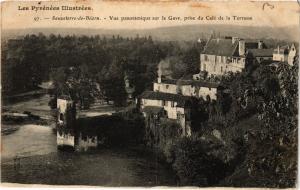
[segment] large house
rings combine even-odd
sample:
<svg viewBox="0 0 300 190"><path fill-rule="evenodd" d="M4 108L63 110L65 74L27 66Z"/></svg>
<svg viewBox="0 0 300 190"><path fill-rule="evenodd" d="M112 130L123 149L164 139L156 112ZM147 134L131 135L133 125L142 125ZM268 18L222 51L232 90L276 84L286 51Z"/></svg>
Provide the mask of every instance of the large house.
<svg viewBox="0 0 300 190"><path fill-rule="evenodd" d="M265 44L261 41L257 41L240 39L236 37L227 37L223 38L218 38L214 39L210 38L207 43L203 51L200 55L200 71L205 72L210 76L215 75L223 75L229 72L242 72L246 68L247 64L251 64L255 59L259 62L266 60L272 60L273 53L272 55L273 50L267 49Z"/></svg>

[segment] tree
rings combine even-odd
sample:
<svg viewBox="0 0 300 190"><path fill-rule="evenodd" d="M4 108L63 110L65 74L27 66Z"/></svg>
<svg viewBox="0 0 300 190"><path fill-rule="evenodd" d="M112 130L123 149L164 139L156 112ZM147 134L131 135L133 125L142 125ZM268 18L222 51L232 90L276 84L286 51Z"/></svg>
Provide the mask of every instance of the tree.
<svg viewBox="0 0 300 190"><path fill-rule="evenodd" d="M196 138L184 138L177 141L173 148L175 160L174 161L173 166L180 180L181 185L209 186L214 185L221 179L225 176L226 168L225 170L226 165L219 159L212 154L210 154L210 150L217 148L215 147L211 147L207 143Z"/></svg>
<svg viewBox="0 0 300 190"><path fill-rule="evenodd" d="M117 59L114 59L111 65L103 69L101 74L100 81L101 88L104 92L105 97L109 100L113 100L115 105L119 106L124 105L127 95L125 89L123 71L121 68L120 61L119 63Z"/></svg>

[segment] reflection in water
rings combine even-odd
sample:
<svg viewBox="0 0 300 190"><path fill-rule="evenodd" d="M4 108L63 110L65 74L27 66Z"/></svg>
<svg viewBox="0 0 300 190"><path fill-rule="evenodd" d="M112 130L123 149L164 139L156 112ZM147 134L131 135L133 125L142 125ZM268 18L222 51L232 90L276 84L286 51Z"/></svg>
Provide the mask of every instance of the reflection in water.
<svg viewBox="0 0 300 190"><path fill-rule="evenodd" d="M157 162L157 157L152 153L147 152L142 148L134 147L123 149L100 149L87 153L65 152L57 151L56 140L56 134L52 132L51 127L46 127L34 125L23 125L17 132L2 137L3 147L1 169L1 182L7 182L24 183L47 184L91 185L110 186L139 186L176 185L174 175L171 170L162 163ZM20 156L20 167L14 167L14 160L15 156Z"/></svg>

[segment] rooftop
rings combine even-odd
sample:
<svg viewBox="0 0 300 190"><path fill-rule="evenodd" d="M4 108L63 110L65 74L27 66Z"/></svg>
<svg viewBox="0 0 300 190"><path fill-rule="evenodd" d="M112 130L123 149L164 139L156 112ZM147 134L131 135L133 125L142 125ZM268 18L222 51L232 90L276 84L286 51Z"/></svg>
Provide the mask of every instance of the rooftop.
<svg viewBox="0 0 300 190"><path fill-rule="evenodd" d="M188 101L192 100L192 98L187 96L185 96L178 94L172 94L159 92L149 91L144 91L139 97L144 99L157 100L161 100L177 102L177 106L180 107L181 107L185 106Z"/></svg>
<svg viewBox="0 0 300 190"><path fill-rule="evenodd" d="M145 106L142 111L149 113L153 113L156 114L164 111L165 110L161 107L155 106Z"/></svg>
<svg viewBox="0 0 300 190"><path fill-rule="evenodd" d="M205 47L204 52L203 50L202 54L214 55L225 56L239 56L238 52L239 40L238 38L234 43L232 43L232 39L227 37L227 38L224 39L224 38L213 39L209 40ZM246 39L245 42L245 49L258 49L258 47L259 41L257 40L250 39ZM263 42L262 44L262 48L265 49L267 48L265 44Z"/></svg>
<svg viewBox="0 0 300 190"><path fill-rule="evenodd" d="M273 55L273 49L248 49L249 56L250 55L252 55L254 57L272 57Z"/></svg>
<svg viewBox="0 0 300 190"><path fill-rule="evenodd" d="M238 45L238 41L237 41L234 43L233 44L231 39L211 39L206 45L204 51L201 53L206 54L213 55L228 56L232 56L234 53Z"/></svg>
<svg viewBox="0 0 300 190"><path fill-rule="evenodd" d="M169 84L186 85L190 85L194 86L203 87L215 88L219 87L219 84L217 83L203 81L193 80L189 80L173 79L162 79L162 83Z"/></svg>

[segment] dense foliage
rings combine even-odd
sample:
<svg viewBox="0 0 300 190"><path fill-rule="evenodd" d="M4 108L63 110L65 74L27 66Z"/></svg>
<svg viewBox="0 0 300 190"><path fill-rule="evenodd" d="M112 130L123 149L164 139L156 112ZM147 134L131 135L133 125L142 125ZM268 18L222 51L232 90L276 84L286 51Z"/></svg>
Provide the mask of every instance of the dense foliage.
<svg viewBox="0 0 300 190"><path fill-rule="evenodd" d="M4 62L2 69L3 92L8 95L14 94L34 89L43 81L53 80L55 86L54 95L64 94L71 96L83 104L82 107L87 107L96 98L100 98L113 101L117 105L123 105L127 95L125 90L124 77L128 75L131 85L135 87L134 96L135 96L152 87L152 83L156 78L156 74L158 65L162 60L172 58L173 62L170 67L177 76L180 77L185 74L192 73L197 70L199 62L198 56L203 44L187 42L165 42L153 41L151 36L147 37L124 38L120 36L114 36L111 38L96 36L59 36L53 35L47 36L41 34L37 35L27 35L23 38L15 40L10 40L4 45L2 61ZM178 68L180 61L185 69Z"/></svg>
<svg viewBox="0 0 300 190"><path fill-rule="evenodd" d="M297 91L298 71L298 60L295 60L294 66L290 66L283 62L276 67L260 65L251 71L225 77L221 79L222 85L228 89L226 93L220 94L217 101L210 103L207 109L209 116L208 120L201 125L202 129L192 138L179 140L175 143L174 148L175 152L172 164L179 177L182 184L187 185L193 184L202 186L211 185L232 186L267 187L294 187L296 182L297 160L297 133L298 97ZM206 171L212 172L215 178L211 180L211 174Z"/></svg>

